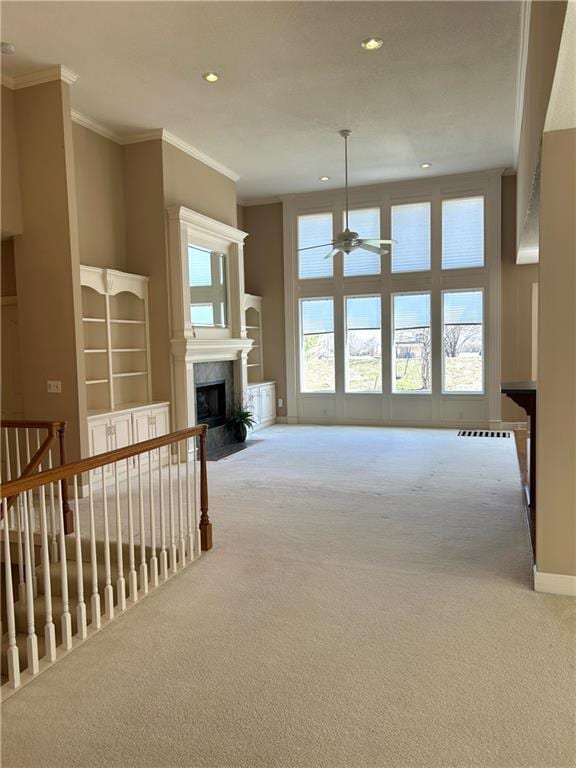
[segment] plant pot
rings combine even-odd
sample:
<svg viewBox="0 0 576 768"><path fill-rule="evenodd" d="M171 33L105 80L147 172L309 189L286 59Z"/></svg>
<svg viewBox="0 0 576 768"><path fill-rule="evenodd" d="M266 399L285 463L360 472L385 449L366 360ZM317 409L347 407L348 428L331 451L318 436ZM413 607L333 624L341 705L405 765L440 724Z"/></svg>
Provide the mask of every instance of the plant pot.
<svg viewBox="0 0 576 768"><path fill-rule="evenodd" d="M247 438L247 430L246 425L239 423L235 423L233 429L235 438L238 443L244 443Z"/></svg>

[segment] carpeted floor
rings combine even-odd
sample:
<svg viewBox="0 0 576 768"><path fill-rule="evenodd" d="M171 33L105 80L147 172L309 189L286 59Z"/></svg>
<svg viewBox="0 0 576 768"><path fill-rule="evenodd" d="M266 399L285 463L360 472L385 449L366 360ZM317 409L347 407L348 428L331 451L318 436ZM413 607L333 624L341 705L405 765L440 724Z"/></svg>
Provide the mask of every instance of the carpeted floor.
<svg viewBox="0 0 576 768"><path fill-rule="evenodd" d="M575 765L575 600L532 592L529 542L522 510L514 440L460 438L449 431L277 426L257 434L251 448L209 466L215 549L7 702L3 714L3 765L7 768L113 768L468 768L562 768Z"/></svg>

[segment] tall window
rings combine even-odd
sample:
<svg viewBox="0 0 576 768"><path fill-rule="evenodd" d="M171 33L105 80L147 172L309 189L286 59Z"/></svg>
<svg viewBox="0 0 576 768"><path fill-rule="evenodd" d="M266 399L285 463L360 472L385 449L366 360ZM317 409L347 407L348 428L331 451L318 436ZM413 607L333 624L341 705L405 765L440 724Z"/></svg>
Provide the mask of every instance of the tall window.
<svg viewBox="0 0 576 768"><path fill-rule="evenodd" d="M479 267L484 267L484 197L470 197L460 199L444 200L442 204L442 269L452 269Z"/></svg>
<svg viewBox="0 0 576 768"><path fill-rule="evenodd" d="M431 393L431 340L430 317L430 293L425 293L393 294L393 331L394 335L393 352L393 377L392 386L393 392L410 392Z"/></svg>
<svg viewBox="0 0 576 768"><path fill-rule="evenodd" d="M483 294L481 290L443 291L443 391L448 393L459 392L483 393Z"/></svg>
<svg viewBox="0 0 576 768"><path fill-rule="evenodd" d="M301 392L333 392L335 388L334 326L334 310L332 298L319 298L317 299L304 299L300 300L301 320L301 353L300 357L301 373Z"/></svg>
<svg viewBox="0 0 576 768"><path fill-rule="evenodd" d="M430 202L398 205L392 206L391 212L392 230L392 239L396 241L392 247L392 272L397 273L430 270L431 263L430 216Z"/></svg>
<svg viewBox="0 0 576 768"><path fill-rule="evenodd" d="M332 213L319 213L317 214L303 215L298 217L298 271L300 279L307 279L333 277L333 258L325 258L332 249L330 244L333 240Z"/></svg>
<svg viewBox="0 0 576 768"><path fill-rule="evenodd" d="M357 249L350 254L344 254L344 276L380 275L381 267L380 255L364 249ZM380 239L380 208L375 208L350 210L349 215L349 228L358 233L362 239Z"/></svg>
<svg viewBox="0 0 576 768"><path fill-rule="evenodd" d="M346 297L346 392L382 392L381 324L380 296L363 296L359 297Z"/></svg>

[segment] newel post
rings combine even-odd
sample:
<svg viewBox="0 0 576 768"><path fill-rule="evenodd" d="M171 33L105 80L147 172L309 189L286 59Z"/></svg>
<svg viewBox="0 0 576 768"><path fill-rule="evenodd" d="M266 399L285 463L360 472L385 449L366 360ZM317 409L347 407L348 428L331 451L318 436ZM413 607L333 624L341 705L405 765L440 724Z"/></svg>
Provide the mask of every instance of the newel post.
<svg viewBox="0 0 576 768"><path fill-rule="evenodd" d="M209 519L208 510L208 488L207 473L206 450L206 441L207 425L203 425L202 431L200 435L200 506L201 514L199 528L200 528L201 548L202 551L207 551L211 549L213 545L212 538L212 525Z"/></svg>
<svg viewBox="0 0 576 768"><path fill-rule="evenodd" d="M74 522L73 513L69 505L68 494L68 481L64 478L61 482L62 496L62 509L64 533L69 534L74 532ZM60 465L64 466L66 462L65 440L66 422L62 422L58 428L59 449L60 459Z"/></svg>

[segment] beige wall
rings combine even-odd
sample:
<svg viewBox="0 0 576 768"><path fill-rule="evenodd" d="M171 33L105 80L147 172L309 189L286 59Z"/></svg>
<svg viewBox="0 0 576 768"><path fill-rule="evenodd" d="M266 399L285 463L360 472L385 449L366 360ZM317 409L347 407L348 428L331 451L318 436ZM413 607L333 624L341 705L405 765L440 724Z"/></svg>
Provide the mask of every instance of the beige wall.
<svg viewBox="0 0 576 768"><path fill-rule="evenodd" d="M166 207L173 205L181 205L202 214L232 226L236 226L237 217L236 192L235 182L170 144L162 141L163 178L164 182L164 202Z"/></svg>
<svg viewBox="0 0 576 768"><path fill-rule="evenodd" d="M501 286L502 295L501 310L501 376L503 382L531 380L532 356L532 285L538 282L538 264L516 265L516 176L503 176L502 181L502 263ZM503 421L527 422L526 412L506 396L502 396L502 417Z"/></svg>
<svg viewBox="0 0 576 768"><path fill-rule="evenodd" d="M524 244L524 231L528 228L527 217L536 172L540 156L540 146L550 94L552 86L566 8L566 0L533 0L530 9L530 26L521 132L517 170L518 181L517 210L518 229L517 234L517 246ZM533 214L537 217L537 194ZM535 226L537 236L537 221Z"/></svg>
<svg viewBox="0 0 576 768"><path fill-rule="evenodd" d="M267 205L243 207L243 229L249 233L245 243L245 280L246 292L263 296L262 322L263 334L264 375L266 380L274 380L277 384L277 398L283 398L284 406L276 410L279 417L286 416L286 363L285 340L284 286L283 241L283 214L281 202Z"/></svg>
<svg viewBox="0 0 576 768"><path fill-rule="evenodd" d="M576 129L546 132L543 137L540 236L539 334L538 387L537 568L539 572L570 575L576 575L576 266Z"/></svg>
<svg viewBox="0 0 576 768"><path fill-rule="evenodd" d="M1 226L2 233L15 234L21 233L22 227L20 189L14 98L14 92L2 85L0 106L1 112Z"/></svg>
<svg viewBox="0 0 576 768"><path fill-rule="evenodd" d="M73 123L74 163L76 180L80 260L82 264L126 270L127 266L124 212L123 147L82 126Z"/></svg>
<svg viewBox="0 0 576 768"><path fill-rule="evenodd" d="M38 419L62 419L68 421L68 452L70 459L80 458L83 438L80 427L86 415L83 358L81 351L79 261L76 221L72 134L68 85L57 81L18 90L14 93L18 131L18 147L24 232L15 239L16 260L16 279L18 287L18 322L20 338L25 418ZM62 394L47 394L47 380L61 380Z"/></svg>

